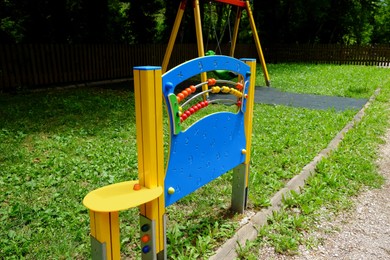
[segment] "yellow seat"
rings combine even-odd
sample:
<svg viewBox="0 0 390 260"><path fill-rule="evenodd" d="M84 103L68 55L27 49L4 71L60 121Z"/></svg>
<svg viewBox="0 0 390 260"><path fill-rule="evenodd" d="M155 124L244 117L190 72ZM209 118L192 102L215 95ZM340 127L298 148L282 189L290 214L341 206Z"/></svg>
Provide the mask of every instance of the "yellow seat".
<svg viewBox="0 0 390 260"><path fill-rule="evenodd" d="M161 195L163 191L162 187L158 187L150 189L145 187L141 186L139 190L134 190L134 185L139 183L138 179L134 181L128 181L114 184L103 187L95 190L87 194L83 200L83 204L89 209L98 212L112 212L124 210L131 208L136 207L145 203L153 200L157 198Z"/></svg>

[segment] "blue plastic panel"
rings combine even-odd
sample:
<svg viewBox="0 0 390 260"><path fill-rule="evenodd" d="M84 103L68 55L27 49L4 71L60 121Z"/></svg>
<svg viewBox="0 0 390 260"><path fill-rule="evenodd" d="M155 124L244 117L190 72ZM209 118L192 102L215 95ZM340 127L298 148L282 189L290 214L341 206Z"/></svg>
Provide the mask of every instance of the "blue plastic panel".
<svg viewBox="0 0 390 260"><path fill-rule="evenodd" d="M171 132L171 138L169 156L164 185L165 199L166 206L173 204L178 200L194 191L245 161L245 155L241 151L246 148L246 141L244 127L244 109L239 111L235 114L230 112L221 112L209 115L201 119L184 131L176 132L174 130L173 117L177 116L171 111L171 106L177 104L170 104L168 97L170 94L174 93L175 87L183 81L201 73L217 70L228 70L243 76L244 82L248 81L250 74L250 67L243 62L234 58L227 56L206 56L189 61L178 66L172 69L163 75L163 93L168 105L168 114L170 118ZM175 192L168 193L169 188ZM243 100L243 107L245 104L245 100Z"/></svg>
<svg viewBox="0 0 390 260"><path fill-rule="evenodd" d="M234 114L229 112L219 112L221 113L212 114L202 119L182 133L172 136L169 162L165 179L165 199L166 207L199 188L240 164L244 162L245 156L242 152L246 147L243 119L243 113ZM171 195L167 192L170 187L174 188L175 192Z"/></svg>

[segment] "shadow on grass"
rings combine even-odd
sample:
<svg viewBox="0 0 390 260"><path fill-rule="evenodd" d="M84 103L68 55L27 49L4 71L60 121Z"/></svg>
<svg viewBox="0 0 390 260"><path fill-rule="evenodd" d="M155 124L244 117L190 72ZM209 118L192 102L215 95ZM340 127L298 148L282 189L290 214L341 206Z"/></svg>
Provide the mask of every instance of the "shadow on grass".
<svg viewBox="0 0 390 260"><path fill-rule="evenodd" d="M77 133L81 135L97 135L103 131L106 127L117 128L119 129L130 123L135 125L134 95L132 91L121 89L99 88L84 88L82 89L72 89L66 90L15 95L6 95L0 96L0 129L15 132L21 132L25 134L30 134L36 132L42 132L50 134L59 134L68 132Z"/></svg>

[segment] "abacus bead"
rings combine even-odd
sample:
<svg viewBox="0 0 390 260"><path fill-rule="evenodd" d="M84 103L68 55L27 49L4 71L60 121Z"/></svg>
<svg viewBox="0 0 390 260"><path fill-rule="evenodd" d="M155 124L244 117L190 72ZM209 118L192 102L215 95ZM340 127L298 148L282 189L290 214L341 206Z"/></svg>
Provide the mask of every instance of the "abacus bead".
<svg viewBox="0 0 390 260"><path fill-rule="evenodd" d="M215 85L216 81L214 78L211 78L207 80L209 86L211 86Z"/></svg>
<svg viewBox="0 0 390 260"><path fill-rule="evenodd" d="M225 86L224 85L221 89L222 92L224 93L228 93L229 91L229 87Z"/></svg>
<svg viewBox="0 0 390 260"><path fill-rule="evenodd" d="M189 87L191 90L193 94L196 90L196 87L192 85Z"/></svg>

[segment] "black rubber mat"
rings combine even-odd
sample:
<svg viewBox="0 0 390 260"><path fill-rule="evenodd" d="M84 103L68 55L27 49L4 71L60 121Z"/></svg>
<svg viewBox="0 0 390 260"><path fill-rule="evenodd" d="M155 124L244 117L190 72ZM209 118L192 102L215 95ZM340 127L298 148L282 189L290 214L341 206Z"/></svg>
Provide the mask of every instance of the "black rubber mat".
<svg viewBox="0 0 390 260"><path fill-rule="evenodd" d="M283 92L277 89L270 87L256 87L255 98L255 102L258 103L290 106L297 107L301 107L313 109L327 109L332 108L338 111L342 111L350 109L361 109L368 100L363 98L359 99L342 97L330 96L307 94L302 94L286 92Z"/></svg>
<svg viewBox="0 0 390 260"><path fill-rule="evenodd" d="M354 109L358 110L362 108L366 103L369 99L360 99L330 96L307 94L302 94L287 92L283 92L275 88L269 87L256 87L255 98L255 103L267 104L272 105L282 105L296 107L300 107L312 109L319 109L324 110L329 109L333 109L337 111L342 111L350 109ZM236 99L231 95L219 94L217 95L210 95L210 99Z"/></svg>

